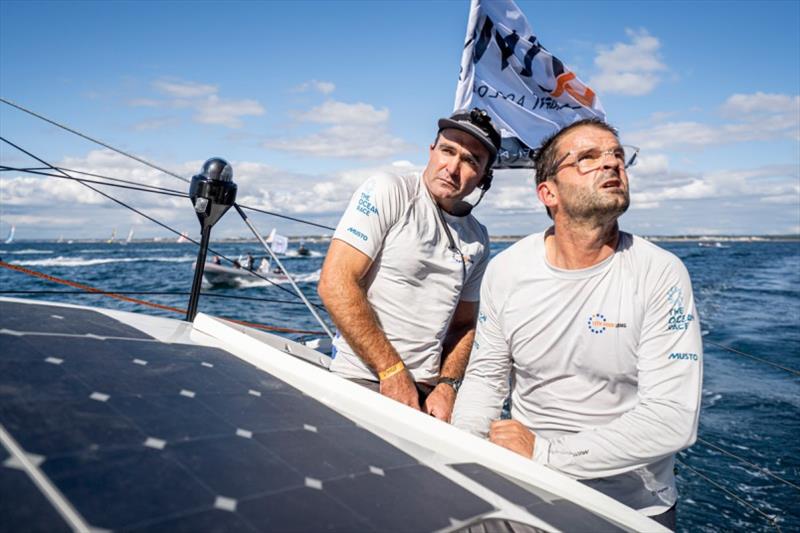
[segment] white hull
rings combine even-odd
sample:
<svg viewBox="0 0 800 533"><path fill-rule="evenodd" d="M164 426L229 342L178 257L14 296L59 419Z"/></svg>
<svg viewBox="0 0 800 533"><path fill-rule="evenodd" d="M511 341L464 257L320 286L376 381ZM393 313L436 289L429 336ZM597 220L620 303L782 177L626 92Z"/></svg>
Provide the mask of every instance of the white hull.
<svg viewBox="0 0 800 533"><path fill-rule="evenodd" d="M209 284L216 285L235 285L246 280L258 280L260 276L276 283L288 281L288 277L284 274L257 271L258 277L255 273L243 268L238 268L221 265L206 261L204 269L204 277Z"/></svg>

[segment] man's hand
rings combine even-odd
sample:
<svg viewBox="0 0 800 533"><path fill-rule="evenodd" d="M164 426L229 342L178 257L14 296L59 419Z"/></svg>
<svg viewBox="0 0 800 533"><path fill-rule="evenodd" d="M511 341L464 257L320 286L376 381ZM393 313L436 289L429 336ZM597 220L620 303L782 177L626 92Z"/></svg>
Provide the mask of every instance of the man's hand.
<svg viewBox="0 0 800 533"><path fill-rule="evenodd" d="M491 423L489 435L489 440L492 442L530 459L533 455L535 436L531 431L518 421L512 420L496 420Z"/></svg>
<svg viewBox="0 0 800 533"><path fill-rule="evenodd" d="M380 381L380 393L399 402L409 406L420 411L418 391L410 374L406 369L385 379Z"/></svg>
<svg viewBox="0 0 800 533"><path fill-rule="evenodd" d="M438 419L449 423L451 417L452 411L456 396L456 393L452 386L445 383L441 383L435 387L428 396L423 407L424 412L433 416Z"/></svg>

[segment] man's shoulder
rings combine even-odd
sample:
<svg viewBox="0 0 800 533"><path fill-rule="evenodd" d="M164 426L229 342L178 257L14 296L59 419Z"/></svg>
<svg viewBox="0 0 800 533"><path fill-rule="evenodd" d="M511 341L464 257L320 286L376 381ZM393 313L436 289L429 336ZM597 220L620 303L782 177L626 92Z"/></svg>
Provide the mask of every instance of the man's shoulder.
<svg viewBox="0 0 800 533"><path fill-rule="evenodd" d="M361 193L382 195L399 196L407 199L415 196L419 185L419 175L414 173L407 174L389 173L385 173L367 179L360 187Z"/></svg>
<svg viewBox="0 0 800 533"><path fill-rule="evenodd" d="M543 232L538 232L527 236L517 241L498 253L490 262L487 272L487 277L499 280L509 280L513 277L513 273L518 271L520 265L526 265L526 269L531 268L536 262L531 260L538 255L538 250L543 240ZM490 273L496 273L492 277Z"/></svg>
<svg viewBox="0 0 800 533"><path fill-rule="evenodd" d="M653 274L667 270L685 271L686 268L681 259L673 253L642 237L621 231L621 237L623 240L623 249L629 252L632 259L633 266L646 272Z"/></svg>

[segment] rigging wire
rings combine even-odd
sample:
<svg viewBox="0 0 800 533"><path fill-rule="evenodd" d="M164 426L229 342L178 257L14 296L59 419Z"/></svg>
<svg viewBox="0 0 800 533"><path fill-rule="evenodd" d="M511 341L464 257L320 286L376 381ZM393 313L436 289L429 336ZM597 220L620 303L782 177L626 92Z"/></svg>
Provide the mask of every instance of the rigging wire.
<svg viewBox="0 0 800 533"><path fill-rule="evenodd" d="M707 446L733 458L744 464L748 465L756 469L762 473L782 483L795 489L795 490L800 491L800 486L776 474L765 468L748 461L745 459L723 448L702 438L698 437L697 441Z"/></svg>
<svg viewBox="0 0 800 533"><path fill-rule="evenodd" d="M188 194L176 191L172 192L154 190L146 185L124 185L117 183L109 183L105 181L101 181L49 173L42 171L4 166L0 166L0 171L18 171L30 174L55 178L60 179L68 179L81 182L91 183L126 189L178 197L188 198ZM130 181L104 177L107 179L111 179L125 183L135 183ZM57 170L62 170L56 167Z"/></svg>
<svg viewBox="0 0 800 533"><path fill-rule="evenodd" d="M760 362L777 368L793 374L800 377L800 371L789 367L784 366L762 358L749 354L727 346L704 339L703 342L742 356L747 357Z"/></svg>
<svg viewBox="0 0 800 533"><path fill-rule="evenodd" d="M777 522L777 517L773 515L770 515L759 509L739 496L695 468L689 465L684 461L677 457L676 456L676 461L698 476L725 493L736 501L749 508L764 518L780 533L781 529Z"/></svg>
<svg viewBox="0 0 800 533"><path fill-rule="evenodd" d="M4 142L42 164L61 173L64 178L75 180L91 190L136 213L177 235L181 235L181 233L151 216L100 190L85 182L86 180L69 175L64 170L60 170L43 160L5 138L0 135L0 141ZM293 292L278 284L257 272L250 270L245 272L268 282L279 289L289 294L296 296ZM209 249L213 254L218 255L233 264L233 260L221 253L211 249ZM312 303L315 307L326 312L328 311L322 306ZM187 237L187 239L197 245L200 244L193 239Z"/></svg>
<svg viewBox="0 0 800 533"><path fill-rule="evenodd" d="M147 166L188 183L189 180L177 174L136 156L96 139L41 115L16 103L0 97L0 101L19 110L29 114L51 124L81 137L94 143L137 161Z"/></svg>
<svg viewBox="0 0 800 533"><path fill-rule="evenodd" d="M152 163L142 158L131 154L46 117L10 100L0 97L1 102L108 149L139 162L147 166L188 183L188 179ZM64 176L40 173L52 177L62 177L75 180L81 183L86 182L101 184L100 182L79 179L65 174L67 170L78 173L134 185L130 187L124 187L107 183L102 184L146 192L158 192L154 189L161 189L163 194L171 194L175 196L189 197L188 195L174 190L152 186L144 186L128 181L81 171L67 169L50 165L9 142L13 146L50 168L61 172ZM749 358L785 371L800 377L800 371L735 349L712 341L703 340L709 344L738 355ZM245 205L237 204L241 208L333 231L333 227ZM85 184L93 190L132 210L176 234L180 233L143 213ZM255 275L292 294L292 292L257 274ZM34 169L13 169L35 174ZM212 252L231 262L232 260L212 250ZM13 167L1 167L2 170L12 170ZM192 239L188 238L195 244L199 244Z"/></svg>
<svg viewBox="0 0 800 533"><path fill-rule="evenodd" d="M43 116L21 105L4 98L0 97L0 102L4 103L26 113L83 138L108 149L139 162L147 166L188 183L190 180L139 157L131 154L80 132L74 129ZM289 216L240 204L242 208L301 223L333 231L335 228L328 226ZM62 170L62 168L51 166L47 168L52 168ZM95 177L105 177L99 176L95 175Z"/></svg>
<svg viewBox="0 0 800 533"><path fill-rule="evenodd" d="M64 290L60 291L52 290L0 290L0 294L76 294L99 295L117 294L126 295L166 295L187 296L191 293L187 291L109 291L100 289L98 292L87 293L84 291L74 291ZM201 292L201 295L205 297L271 303L277 303L291 305L306 305L302 302L276 299L253 297L205 292Z"/></svg>
<svg viewBox="0 0 800 533"><path fill-rule="evenodd" d="M172 189L150 185L144 185L140 183L107 176L94 173L61 167L54 166L53 168L57 170L75 173L133 185L135 187L126 187L136 190L148 192L167 194L174 196L189 197L186 193ZM255 207L242 204L236 204L244 209L272 216L279 218L317 227L328 230L335 231L333 227L303 219L270 211ZM4 166L0 166L0 172L5 171L15 171L51 177L63 178L64 176L43 172L51 167L43 167L25 168ZM90 180L84 180L93 183L102 183ZM104 183L105 185L114 186L113 184ZM73 177L70 179L79 179Z"/></svg>
<svg viewBox="0 0 800 533"><path fill-rule="evenodd" d="M26 274L53 282L59 283L78 288L90 293L102 294L119 300L169 311L185 315L187 309L180 309L175 307L139 299L133 298L112 292L102 291L91 286L60 278L20 266L0 261L0 267ZM220 317L235 323L256 328L279 332L318 335L324 335L322 331L301 330L244 321L224 317Z"/></svg>

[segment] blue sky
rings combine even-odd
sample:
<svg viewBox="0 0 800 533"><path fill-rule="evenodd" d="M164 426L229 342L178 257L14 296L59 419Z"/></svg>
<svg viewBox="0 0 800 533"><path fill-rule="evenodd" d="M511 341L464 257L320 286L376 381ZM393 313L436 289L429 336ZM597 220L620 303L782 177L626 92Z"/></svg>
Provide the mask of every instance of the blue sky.
<svg viewBox="0 0 800 533"><path fill-rule="evenodd" d="M352 191L363 179L383 173L419 170L427 162L427 146L435 135L435 119L451 113L468 14L469 2L22 2L0 1L0 95L189 178L207 157L219 155L233 162L240 202L334 226ZM632 170L633 205L621 221L623 228L645 235L800 233L800 2L535 2L519 0L518 4L541 42L593 88L624 141L642 147L641 164ZM134 227L138 237L166 235L164 230L72 183L3 171L0 175L0 236L15 223L18 238L102 237ZM0 134L52 164L183 190L186 184L113 154L0 103ZM524 234L545 228L549 221L534 194L530 172L498 171L492 189L475 213L492 234ZM110 192L180 230L199 231L189 204L182 201L114 189ZM253 220L265 233L275 225L285 234L317 234L320 230L257 214ZM243 223L230 213L214 232L219 236L246 235ZM5 166L34 166L27 158L3 144L0 157Z"/></svg>

